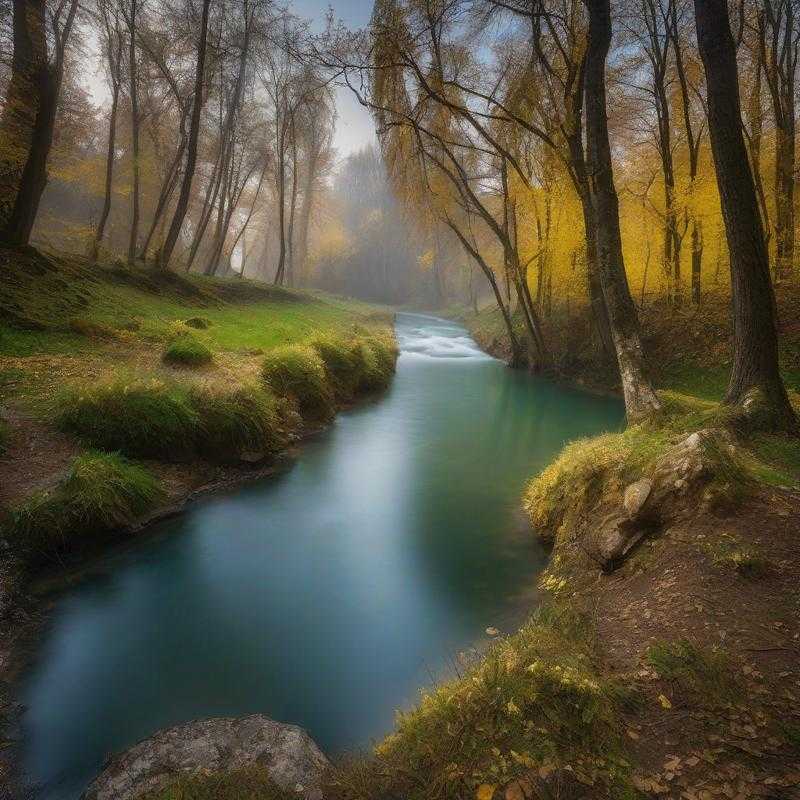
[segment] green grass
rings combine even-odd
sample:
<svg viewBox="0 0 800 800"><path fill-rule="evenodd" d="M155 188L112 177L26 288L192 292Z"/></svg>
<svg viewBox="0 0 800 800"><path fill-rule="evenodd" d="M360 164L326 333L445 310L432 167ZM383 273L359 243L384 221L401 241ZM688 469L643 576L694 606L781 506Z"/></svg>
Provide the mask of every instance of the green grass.
<svg viewBox="0 0 800 800"><path fill-rule="evenodd" d="M163 360L169 364L193 367L203 366L211 363L213 359L212 351L194 336L187 333L176 336L168 345L163 354Z"/></svg>
<svg viewBox="0 0 800 800"><path fill-rule="evenodd" d="M328 419L334 414L334 394L324 362L313 347L305 345L287 345L273 350L265 357L262 366L262 378L275 393L294 402L303 416L307 416L316 419Z"/></svg>
<svg viewBox="0 0 800 800"><path fill-rule="evenodd" d="M266 770L257 765L230 772L208 775L190 775L179 778L167 788L142 795L141 800L294 800L300 796L296 793L291 793L280 790L270 779Z"/></svg>
<svg viewBox="0 0 800 800"><path fill-rule="evenodd" d="M32 561L37 562L49 559L66 552L77 550L94 540L100 535L135 520L162 499L163 493L158 481L149 471L117 454L89 450L75 459L65 479L51 493L38 493L11 511L11 520L5 533L16 549Z"/></svg>
<svg viewBox="0 0 800 800"><path fill-rule="evenodd" d="M662 679L671 683L680 691L694 699L698 699L709 705L731 701L735 696L737 688L727 657L720 651L703 649L685 640L669 642L665 641L657 642L649 647L645 654L645 659L654 669Z"/></svg>
<svg viewBox="0 0 800 800"><path fill-rule="evenodd" d="M199 429L197 435L198 451L211 460L237 460L248 455L255 460L276 455L287 444L287 432L274 395L265 388L254 386L245 386L230 391L207 388L194 390L191 394L191 401L199 420Z"/></svg>
<svg viewBox="0 0 800 800"><path fill-rule="evenodd" d="M57 401L57 422L63 430L77 436L87 445L107 450L119 451L129 456L155 458L167 461L180 461L198 454L215 461L235 461L243 457L256 460L273 456L286 444L288 423L284 420L275 397L268 388L248 385L230 388L215 386L196 386L158 379L128 379L119 376L93 386L70 387Z"/></svg>
<svg viewBox="0 0 800 800"><path fill-rule="evenodd" d="M94 385L86 384L68 388L58 400L56 419L61 430L79 437L86 445L137 457L158 457L168 460L180 460L193 452L196 431L200 421L187 389L177 384L155 379L148 380L114 377Z"/></svg>
<svg viewBox="0 0 800 800"><path fill-rule="evenodd" d="M332 775L325 795L333 800L382 800L389 797L407 800L461 800L475 797L479 787L496 788L537 771L570 767L582 782L593 787L594 796L610 798L633 797L619 739L618 690L594 671L592 645L583 621L566 612L554 613L545 607L516 634L493 644L487 653L458 678L423 693L417 708L399 715L395 732L378 745L373 755L343 763Z"/></svg>

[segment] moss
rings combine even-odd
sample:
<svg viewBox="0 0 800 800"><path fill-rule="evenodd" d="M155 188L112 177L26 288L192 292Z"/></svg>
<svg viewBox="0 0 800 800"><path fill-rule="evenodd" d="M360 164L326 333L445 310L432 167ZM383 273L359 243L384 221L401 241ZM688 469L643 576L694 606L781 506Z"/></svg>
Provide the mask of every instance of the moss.
<svg viewBox="0 0 800 800"><path fill-rule="evenodd" d="M192 367L207 365L213 360L213 354L207 346L190 334L180 334L173 339L164 351L163 360L167 363Z"/></svg>
<svg viewBox="0 0 800 800"><path fill-rule="evenodd" d="M225 773L208 775L189 775L178 779L166 788L144 794L140 800L291 800L299 795L280 790L270 779L266 770L257 765Z"/></svg>
<svg viewBox="0 0 800 800"><path fill-rule="evenodd" d="M75 459L67 476L52 492L36 494L11 511L11 519L6 533L13 546L31 560L37 562L81 548L102 534L131 522L143 514L163 497L163 492L157 479L146 469L127 460L118 454L90 451L82 454Z"/></svg>
<svg viewBox="0 0 800 800"><path fill-rule="evenodd" d="M687 640L657 642L649 647L645 654L645 659L655 670L662 679L671 683L680 691L695 699L711 705L731 700L735 695L737 687L727 657L719 649L708 650L698 647Z"/></svg>
<svg viewBox="0 0 800 800"><path fill-rule="evenodd" d="M586 626L564 613L541 611L515 635L499 641L460 678L423 693L417 709L399 715L396 731L377 747L373 756L347 762L333 772L326 796L340 800L368 800L391 797L407 800L435 800L474 798L480 785L501 786L529 774L533 768L556 769L569 765L579 779L594 787L597 797L629 797L628 766L624 761L618 737L617 694L611 685L599 677L593 666L594 654Z"/></svg>
<svg viewBox="0 0 800 800"><path fill-rule="evenodd" d="M291 399L304 416L316 419L329 419L334 413L334 394L329 381L325 364L314 348L304 345L288 345L275 349L267 354L262 364L262 377L270 388L279 395Z"/></svg>
<svg viewBox="0 0 800 800"><path fill-rule="evenodd" d="M186 390L180 386L155 379L126 381L120 378L115 378L108 382L74 387L62 393L57 402L57 423L62 430L75 435L91 446L111 451L120 451L130 456L147 457L160 457L168 460L181 459L192 451L199 418Z"/></svg>
<svg viewBox="0 0 800 800"><path fill-rule="evenodd" d="M198 446L201 453L209 458L226 460L240 458L244 454L258 454L267 457L275 455L287 444L287 437L274 395L266 389L254 386L244 386L229 392L209 389L195 390L191 396L191 402L199 417Z"/></svg>

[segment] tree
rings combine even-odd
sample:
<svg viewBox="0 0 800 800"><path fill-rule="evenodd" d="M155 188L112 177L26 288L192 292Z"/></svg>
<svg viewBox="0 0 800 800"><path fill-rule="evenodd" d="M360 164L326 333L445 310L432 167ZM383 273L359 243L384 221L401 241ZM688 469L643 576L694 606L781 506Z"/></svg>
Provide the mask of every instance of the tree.
<svg viewBox="0 0 800 800"><path fill-rule="evenodd" d="M78 0L69 0L59 4L49 15L45 0L13 0L13 34L14 50L8 96L0 126L3 140L12 150L10 173L0 223L0 238L16 245L28 245L47 178L47 163L52 145L59 97L64 74L65 55L78 8ZM48 48L47 29L53 31L52 47ZM17 171L16 163L23 163L22 172Z"/></svg>
<svg viewBox="0 0 800 800"><path fill-rule="evenodd" d="M597 251L600 275L619 367L628 419L637 419L660 409L661 404L646 373L637 312L630 294L623 260L618 199L615 187L607 123L605 77L606 60L612 33L609 0L586 0L589 22L585 75L586 131L587 149L592 171L590 193L597 233Z"/></svg>
<svg viewBox="0 0 800 800"><path fill-rule="evenodd" d="M195 73L195 81L189 135L187 145L187 156L179 196L166 238L159 254L159 263L163 270L168 268L188 207L197 158L202 107L204 103L204 84L209 14L211 0L203 0L200 28L198 37Z"/></svg>
<svg viewBox="0 0 800 800"><path fill-rule="evenodd" d="M740 404L747 401L752 389L760 390L769 413L768 425L776 429L797 431L797 420L790 403L779 371L777 329L767 251L754 185L743 138L735 44L731 33L726 0L694 0L698 44L707 82L709 131L730 257L733 317L733 365L725 401L729 404Z"/></svg>

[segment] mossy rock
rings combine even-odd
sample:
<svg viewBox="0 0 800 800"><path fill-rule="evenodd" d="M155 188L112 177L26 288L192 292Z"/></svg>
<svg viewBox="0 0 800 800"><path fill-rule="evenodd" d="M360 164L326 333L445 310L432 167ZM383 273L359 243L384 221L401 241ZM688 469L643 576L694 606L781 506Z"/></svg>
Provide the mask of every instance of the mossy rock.
<svg viewBox="0 0 800 800"><path fill-rule="evenodd" d="M163 359L166 363L189 367L198 367L210 364L213 360L213 353L206 345L190 334L182 334L175 337L168 345L163 355Z"/></svg>

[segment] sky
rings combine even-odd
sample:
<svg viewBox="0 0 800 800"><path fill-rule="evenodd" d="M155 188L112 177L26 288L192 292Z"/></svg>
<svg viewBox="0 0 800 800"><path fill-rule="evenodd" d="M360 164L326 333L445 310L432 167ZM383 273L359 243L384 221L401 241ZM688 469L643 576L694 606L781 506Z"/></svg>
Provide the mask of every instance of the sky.
<svg viewBox="0 0 800 800"><path fill-rule="evenodd" d="M337 119L334 145L341 158L374 142L375 136L373 121L369 113L358 101L350 90L345 87L338 87L336 95L337 111ZM329 2L322 0L293 0L290 6L297 15L315 22L323 20L329 8L333 9L335 17L342 20L347 26L354 29L367 26L374 6L372 0L333 0Z"/></svg>

